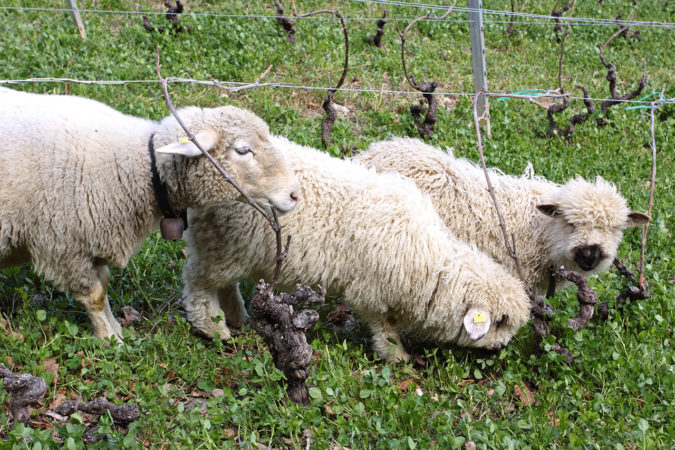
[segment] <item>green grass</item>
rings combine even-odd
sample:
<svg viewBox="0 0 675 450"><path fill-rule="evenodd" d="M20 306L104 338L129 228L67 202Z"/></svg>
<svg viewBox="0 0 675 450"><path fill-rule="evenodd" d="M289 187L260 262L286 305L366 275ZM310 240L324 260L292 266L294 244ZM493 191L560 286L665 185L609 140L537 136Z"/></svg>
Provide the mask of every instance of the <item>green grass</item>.
<svg viewBox="0 0 675 450"><path fill-rule="evenodd" d="M508 347L494 354L429 347L424 354L428 366L386 365L372 354L366 328L347 334L320 323L309 335L316 357L309 381L312 404L307 409L290 404L263 341L248 327L228 344L195 338L179 311L183 243L169 243L152 234L126 269L113 270L109 292L114 311L130 304L148 319L125 330L126 346L108 346L93 337L84 309L24 265L0 272L0 311L6 332L0 334L0 360L20 371L46 377L50 390L37 414L63 398L78 394L88 400L103 396L115 402L137 402L143 415L124 435L104 416L101 427L111 447L230 447L263 445L288 448L305 447L308 438L316 448L343 446L351 448L452 448L472 440L481 448L672 448L675 443L675 358L672 325L675 321L675 263L673 247L675 114L670 104L657 113L658 176L646 257L652 298L615 309L613 299L626 282L613 270L590 280L602 300L611 302L609 321L592 323L577 334L563 326L577 311L574 291L563 291L554 297L553 331L576 358L568 365L544 343L539 358L531 326L523 327ZM88 41L81 41L67 13L0 10L0 80L33 77L70 77L84 79L155 79L154 59L157 46L161 46L163 75L251 82L272 63L272 71L265 80L331 87L340 76L343 53L342 31L331 19L298 21L296 46L290 44L274 20L186 16L181 20L194 31L177 35L147 33L136 15L84 13ZM651 165L649 122L644 111L612 107L610 125L598 129L593 118L578 126L570 142L542 137L548 125L543 108L514 99L491 103L492 137L485 141L487 163L509 173L521 173L530 160L537 173L556 181L600 175L618 184L634 209L647 211ZM212 87L171 84L170 89L175 105L239 105L253 110L268 122L273 132L319 148L322 92L269 87L229 94ZM510 38L504 34L507 24L487 24L486 35L489 87L493 92L557 87L558 45L550 25L515 25L520 34ZM419 23L408 39L409 66L419 80L423 75L440 82L439 91L471 92L472 86L468 24L461 22ZM369 143L394 135L418 135L407 107L421 96L338 92L334 100L353 109L353 117L338 119L333 134L337 145L327 150L338 155L341 147L364 149ZM666 88L666 96L673 97L674 42L672 29L643 28L641 42L617 37L604 53L618 67L619 91L632 90L645 67L649 80L644 95ZM350 29L350 70L344 87L409 90L402 73L398 40L393 22L386 25L383 50L365 43L376 27L373 22L351 21ZM563 75L564 88L576 95L575 84L584 84L595 98L609 95L597 47L616 31L617 27L575 26L567 39ZM65 425L42 420L29 429L12 423L8 409L8 394L0 387L0 447L82 447L83 418L75 416ZM125 112L155 119L168 115L158 84L91 86L72 84L69 92L103 101ZM441 106L432 144L452 147L459 156L477 159L470 98L460 96L450 107ZM675 6L665 1L615 2L578 2L575 16L613 19L618 12L637 19L675 22ZM188 1L188 12L272 14L271 2L216 1ZM120 0L105 2L79 1L80 9L162 9L161 2L144 3ZM628 230L618 255L632 264L639 261L640 230ZM335 3L349 17L378 17L380 5L344 1ZM515 7L524 12L548 14L554 2L521 1ZM64 83L34 83L15 87L36 92L64 93ZM393 6L388 17L416 17L425 11ZM536 395L532 406L522 404L514 387L525 386ZM303 13L326 5L315 0L295 2ZM45 6L46 2L7 0L1 6ZM560 121L583 109L576 99ZM485 7L509 10L509 2L499 0ZM53 362L58 364L58 379L44 367ZM163 16L151 16L151 23L166 26ZM336 299L320 311L326 315Z"/></svg>

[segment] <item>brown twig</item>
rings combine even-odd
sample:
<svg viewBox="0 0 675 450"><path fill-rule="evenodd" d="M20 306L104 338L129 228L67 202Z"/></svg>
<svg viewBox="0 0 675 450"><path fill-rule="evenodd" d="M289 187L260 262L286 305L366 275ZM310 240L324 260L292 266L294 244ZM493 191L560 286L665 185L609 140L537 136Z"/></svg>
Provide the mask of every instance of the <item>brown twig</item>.
<svg viewBox="0 0 675 450"><path fill-rule="evenodd" d="M640 42L642 41L642 37L640 34L640 30L638 29L629 34L628 31L629 26L625 23L621 21L622 17L620 13L615 18L617 26L622 29L621 36L627 38L632 38ZM629 22L634 21L634 14L630 16Z"/></svg>
<svg viewBox="0 0 675 450"><path fill-rule="evenodd" d="M181 23L178 15L184 11L184 8L180 0L175 0L175 6L171 4L171 0L165 0L164 4L167 9L166 18L171 25L171 34L175 35L183 31L190 32L192 27L184 27ZM146 30L152 32L157 31L161 33L166 29L163 27L155 27L150 24L147 14L142 16L143 21L143 25Z"/></svg>
<svg viewBox="0 0 675 450"><path fill-rule="evenodd" d="M601 111L605 114L605 118L609 118L608 111L610 107L623 101L632 99L636 97L640 94L647 83L646 68L646 60L643 64L643 74L638 83L638 87L634 90L622 96L618 96L616 92L617 78L617 73L615 65L611 62L607 62L604 56L604 50L611 41L633 25L627 25L615 33L603 44L599 46L599 56L602 63L607 69L608 73L606 77L609 83L609 87L611 98L602 102L600 106ZM607 122L602 118L598 118L596 122L598 126L603 126Z"/></svg>
<svg viewBox="0 0 675 450"><path fill-rule="evenodd" d="M423 101L418 105L411 105L410 111L421 136L426 139L432 136L434 127L437 119L436 113L437 109L437 102L433 93L438 86L438 82L434 81L427 81L425 76L421 84L418 83L413 75L408 74L405 57L405 41L407 32L419 21L428 19L432 13L427 13L426 15L415 18L407 25L403 32L399 32L401 43L401 59L405 77L411 87L423 93L423 96L427 103L426 114ZM449 7L443 15L435 20L441 20L447 17L452 11L456 3ZM424 121L420 118L425 114Z"/></svg>
<svg viewBox="0 0 675 450"><path fill-rule="evenodd" d="M306 286L299 286L293 293L277 296L273 295L272 291L261 279L251 300L251 306L255 313L251 323L252 328L262 336L268 346L276 367L283 372L286 378L287 392L291 401L297 404L309 406L309 399L308 390L305 383L309 375L309 367L312 361L312 348L307 342L305 333L313 327L319 319L319 315L315 310L304 309L295 312L294 307L306 308L315 303L324 303L325 290L320 287L318 294Z"/></svg>
<svg viewBox="0 0 675 450"><path fill-rule="evenodd" d="M322 132L322 142L325 147L334 142L332 136L332 129L337 117L337 113L333 105L333 98L338 89L340 89L347 75L349 64L349 38L347 25L343 15L339 12L327 9L315 11L298 15L294 8L294 15L299 18L309 17L321 14L329 14L339 19L341 24L345 41L345 55L343 71L339 80L334 88L329 89L323 102L322 107L327 114L322 120L321 124Z"/></svg>
<svg viewBox="0 0 675 450"><path fill-rule="evenodd" d="M283 16L284 10L283 6L279 0L274 0L275 5L277 10L277 15L276 19L278 23L282 26L288 37L289 43L296 44L296 39L295 37L296 31L294 27L295 23L293 20L288 17Z"/></svg>
<svg viewBox="0 0 675 450"><path fill-rule="evenodd" d="M650 104L650 133L651 137L650 144L652 152L652 166L650 184L650 193L647 216L651 217L653 206L657 167L656 162L655 122L655 111L657 107L664 102L665 84L662 88L659 100ZM643 227L642 233L640 262L639 283L639 287L642 289L646 289L646 282L644 274L645 264L645 252L648 229L651 222L647 222Z"/></svg>
<svg viewBox="0 0 675 450"><path fill-rule="evenodd" d="M629 286L618 295L615 300L621 302L627 299L636 300L642 300L650 298L648 282L644 274L645 264L645 253L648 230L650 223L649 221L643 226L642 233L640 255L640 262L639 271L637 276L632 272L616 257L613 262L621 274L628 279L634 285ZM656 179L656 153L655 130L655 111L659 106L665 102L664 94L665 86L663 86L661 92L659 100L652 102L650 106L650 129L651 137L650 144L652 151L652 166L650 184L650 194L647 214L651 217L654 199L654 195ZM602 309L608 309L605 302Z"/></svg>
<svg viewBox="0 0 675 450"><path fill-rule="evenodd" d="M134 404L120 405L111 403L106 399L102 397L90 402L82 403L80 398L64 402L56 408L55 412L62 416L69 416L77 411L81 411L92 415L99 416L109 411L115 424L126 427L132 422L136 420L140 417L139 409L138 405Z"/></svg>
<svg viewBox="0 0 675 450"><path fill-rule="evenodd" d="M584 103L587 109L587 113L576 114L570 119L570 123L563 131L556 123L553 116L567 109L570 104L568 99L564 99L562 104L554 104L547 108L547 115L549 122L549 128L546 133L547 138L553 136L556 132L560 135L569 140L574 131L575 125L585 122L595 110L595 106L586 88L580 84L575 86L584 93ZM558 65L558 88L559 92L564 94L565 90L562 83L562 71L566 38L570 30L570 23L567 22L561 41ZM570 16L573 14L576 6L576 0L569 2L562 10L553 12L560 12L560 15L571 7Z"/></svg>
<svg viewBox="0 0 675 450"><path fill-rule="evenodd" d="M556 9L560 1L561 0L557 0L555 5L551 13L551 16L555 17L556 24L554 27L554 32L559 32L562 28L562 22L560 18L566 11L570 9L573 0L569 0L567 4L563 8L559 10Z"/></svg>
<svg viewBox="0 0 675 450"><path fill-rule="evenodd" d="M566 38L569 33L570 28L570 24L571 23L567 22L563 36L561 40L561 46L559 58L558 71L558 87L561 93L564 93L564 90L562 86L562 66L564 54L564 47ZM572 5L572 10L570 13L570 17L573 13L576 5L576 0L574 2Z"/></svg>
<svg viewBox="0 0 675 450"><path fill-rule="evenodd" d="M32 410L32 407L37 405L44 396L47 390L46 382L41 378L27 373L15 374L10 371L4 364L0 363L0 378L4 378L4 388L11 396L9 403L10 410L15 420L24 424L29 424Z"/></svg>
<svg viewBox="0 0 675 450"><path fill-rule="evenodd" d="M519 257L515 245L515 240L512 235L513 242L509 243L508 233L506 227L486 166L480 129L480 120L477 110L477 105L480 95L494 95L484 92L478 92L473 103L473 111L474 123L477 135L477 147L479 152L481 163L485 176L488 188L487 189L492 198L507 252L514 262L519 278L523 281L531 303L531 310L533 318L533 326L538 343L549 334L548 318L553 311L552 307L545 303L544 299L536 294L523 274L520 265ZM571 362L572 356L570 352L556 343L553 343L552 349L567 358L568 362ZM506 97L519 98L528 98L530 96L506 95Z"/></svg>
<svg viewBox="0 0 675 450"><path fill-rule="evenodd" d="M381 40L384 34L384 27L388 21L386 18L387 13L386 8L383 11L383 16L375 22L377 27L376 33L368 38L368 42L372 43L374 45L379 48L382 48L382 44Z"/></svg>
<svg viewBox="0 0 675 450"><path fill-rule="evenodd" d="M78 411L95 416L97 418L86 429L82 436L83 443L92 444L98 442L102 436L98 432L98 418L109 411L115 425L119 427L127 427L132 422L136 420L140 417L139 407L135 404L120 405L111 403L106 399L102 397L83 404L80 398L67 401L58 406L54 412L64 419Z"/></svg>
<svg viewBox="0 0 675 450"><path fill-rule="evenodd" d="M566 98L562 104L555 104L550 106L547 110L547 115L549 122L549 128L545 136L550 137L557 133L569 141L570 138L574 131L575 126L584 122L595 112L595 103L590 99L590 95L585 87L581 85L575 85L578 89L582 90L584 97L583 101L586 108L586 112L573 115L570 119L570 124L564 129L560 128L556 123L554 119L553 114L563 111L569 106L569 102Z"/></svg>
<svg viewBox="0 0 675 450"><path fill-rule="evenodd" d="M501 213L497 199L494 192L494 188L490 179L484 157L482 139L480 129L480 121L477 110L477 105L480 95L487 95L485 91L476 93L473 104L473 114L475 127L477 135L477 146L480 157L481 164L483 169L487 184L487 189L492 199L498 219L500 228L503 236L507 252L514 260L515 266L520 279L526 282L526 280L522 272L518 256L514 249L510 244L505 222Z"/></svg>
<svg viewBox="0 0 675 450"><path fill-rule="evenodd" d="M249 196L209 153L204 149L179 116L169 96L166 79L161 76L160 67L160 50L158 46L156 57L156 72L161 84L165 102L176 120L186 133L189 140L194 143L203 154L215 167L227 182L237 190L253 208L257 210L269 223L276 235L277 243L275 273L276 276L268 286L273 289L277 281L277 277L280 272L284 256L281 245L281 227L278 221L274 209L272 215L269 214ZM266 73L270 68L268 67Z"/></svg>
<svg viewBox="0 0 675 450"><path fill-rule="evenodd" d="M519 32L513 28L515 14L511 14L509 25L507 28L506 32L507 36L511 37ZM515 9L514 0L510 0L511 8L511 13L515 13Z"/></svg>
<svg viewBox="0 0 675 450"><path fill-rule="evenodd" d="M589 287L587 277L580 273L568 271L561 268L555 272L555 277L557 282L561 282L565 280L569 281L577 285L577 297L579 305L579 316L568 320L568 326L575 331L581 330L588 322L592 318L594 310L594 306L597 302L599 296Z"/></svg>

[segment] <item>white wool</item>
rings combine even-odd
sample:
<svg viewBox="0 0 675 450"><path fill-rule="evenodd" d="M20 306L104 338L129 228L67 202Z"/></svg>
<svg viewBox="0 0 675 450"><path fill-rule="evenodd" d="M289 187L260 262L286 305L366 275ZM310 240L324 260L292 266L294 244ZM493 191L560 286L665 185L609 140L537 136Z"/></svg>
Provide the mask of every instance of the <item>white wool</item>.
<svg viewBox="0 0 675 450"><path fill-rule="evenodd" d="M112 314L107 300L108 266L124 266L141 245L146 236L156 229L161 215L152 186L148 146L152 134L155 149L174 143L184 133L172 116L159 123L123 114L104 104L82 97L31 94L0 87L0 268L31 261L39 272L84 304L91 318L95 334L100 337L120 336L121 328ZM271 144L266 124L251 112L233 107L205 109L193 107L179 110L181 117L195 133L205 129L217 138L209 152L260 202L276 204L287 210L296 204L290 193L297 193L297 182L280 152ZM210 205L237 198L238 194L204 158L157 153L157 167L174 209ZM234 150L249 146L256 154L241 155Z"/></svg>
<svg viewBox="0 0 675 450"><path fill-rule="evenodd" d="M524 175L519 177L504 174L496 169L489 169L489 175L510 238L514 237L524 274L540 293L546 291L549 267L564 266L568 269L588 274L600 272L608 267L615 256L624 228L646 221L646 216L629 211L625 200L611 183L599 178L590 183L578 177L563 185L555 184L535 174L529 163ZM355 157L354 161L381 172L395 172L412 179L422 191L428 193L444 222L460 239L475 245L516 274L515 264L506 251L503 236L492 199L488 191L483 168L471 162L448 154L417 139L397 138L373 144L364 152ZM598 246L602 257L597 266L590 270L584 270L574 261L578 251L591 246ZM556 214L551 218L537 210L537 205L556 205Z"/></svg>
<svg viewBox="0 0 675 450"><path fill-rule="evenodd" d="M413 183L397 175L381 175L350 162L332 158L323 152L296 144L280 137L273 137L274 144L282 149L301 183L303 198L294 212L281 218L284 234L292 235L290 250L282 269L279 289L291 289L298 283L324 286L330 293L341 296L346 304L369 323L374 335L374 347L382 357L391 360L409 358L398 344L394 353L389 353L389 337L399 343L399 332L442 343L492 348L504 345L529 318L529 301L520 282L480 251L455 239L441 221L428 196L423 195ZM190 227L186 235L189 256L183 273L185 306L190 323L211 337L217 332L221 338L229 338L230 332L223 322L212 322L222 309L229 325L238 326L247 318L236 283L243 279L271 279L275 258L275 239L271 228L261 216L246 205L230 202L217 207L190 211ZM471 342L462 321L472 308L484 311L493 321L485 323L487 335Z"/></svg>

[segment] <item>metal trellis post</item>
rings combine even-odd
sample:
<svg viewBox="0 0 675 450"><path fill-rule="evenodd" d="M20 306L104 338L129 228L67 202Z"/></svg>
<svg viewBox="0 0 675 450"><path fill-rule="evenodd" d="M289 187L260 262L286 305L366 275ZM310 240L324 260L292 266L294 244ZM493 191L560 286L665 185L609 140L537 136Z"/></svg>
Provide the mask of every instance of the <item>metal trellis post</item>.
<svg viewBox="0 0 675 450"><path fill-rule="evenodd" d="M68 6L70 10L73 19L83 40L87 39L85 28L78 8L76 0L67 0Z"/></svg>
<svg viewBox="0 0 675 450"><path fill-rule="evenodd" d="M485 55L484 30L482 8L482 0L468 0L472 59L474 90L477 93L481 91L488 91L487 80L487 73ZM489 105L487 96L481 96L477 105L477 111L480 118L481 116L481 124L487 125L487 133L490 137Z"/></svg>

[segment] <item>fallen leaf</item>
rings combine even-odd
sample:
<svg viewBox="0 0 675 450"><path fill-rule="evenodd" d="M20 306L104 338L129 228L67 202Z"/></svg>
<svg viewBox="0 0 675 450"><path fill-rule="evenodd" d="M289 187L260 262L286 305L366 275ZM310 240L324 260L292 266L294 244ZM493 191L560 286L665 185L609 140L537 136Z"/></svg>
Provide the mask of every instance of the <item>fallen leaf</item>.
<svg viewBox="0 0 675 450"><path fill-rule="evenodd" d="M58 380L58 375L59 365L53 357L52 357L45 359L43 363L46 372L53 374L52 384L56 385L56 384Z"/></svg>
<svg viewBox="0 0 675 450"><path fill-rule="evenodd" d="M515 394L519 397L520 402L522 406L532 406L535 402L535 396L523 383L522 388L518 385L515 385L514 390Z"/></svg>
<svg viewBox="0 0 675 450"><path fill-rule="evenodd" d="M490 397L492 397L494 394L495 390L494 389L490 389L487 391L487 395Z"/></svg>
<svg viewBox="0 0 675 450"><path fill-rule="evenodd" d="M476 450L476 445L474 441L468 441L464 443L464 449L467 450Z"/></svg>
<svg viewBox="0 0 675 450"><path fill-rule="evenodd" d="M555 417L555 415L553 411L549 411L548 414L548 421L551 425L556 427L559 426L560 420L560 419Z"/></svg>
<svg viewBox="0 0 675 450"><path fill-rule="evenodd" d="M427 367L427 361L424 359L419 355L414 355L413 358L415 363L422 367Z"/></svg>
<svg viewBox="0 0 675 450"><path fill-rule="evenodd" d="M142 315L136 310L130 306L125 306L120 309L121 316L119 321L122 327L127 327L135 322L142 321L143 319Z"/></svg>
<svg viewBox="0 0 675 450"><path fill-rule="evenodd" d="M204 391L197 389L193 391L192 392L192 397L199 398L206 398L210 397L210 394Z"/></svg>
<svg viewBox="0 0 675 450"><path fill-rule="evenodd" d="M54 409L64 402L66 401L67 395L66 397L66 392L67 392L65 388L60 388L55 394L48 406L48 409Z"/></svg>
<svg viewBox="0 0 675 450"><path fill-rule="evenodd" d="M228 438L230 438L234 437L236 433L231 429L226 429L225 431Z"/></svg>
<svg viewBox="0 0 675 450"><path fill-rule="evenodd" d="M6 359L7 364L11 370L12 367L13 369L14 363L13 358L11 356L7 355L5 359Z"/></svg>
<svg viewBox="0 0 675 450"><path fill-rule="evenodd" d="M198 410L201 416L205 416L207 412L207 403L206 399L202 398L194 398L188 402L185 406L185 411L190 411L194 409Z"/></svg>
<svg viewBox="0 0 675 450"><path fill-rule="evenodd" d="M326 413L330 416L334 416L335 414L335 413L332 408L328 405L324 405L324 409Z"/></svg>
<svg viewBox="0 0 675 450"><path fill-rule="evenodd" d="M258 450L272 450L272 447L267 446L263 444L259 443L256 442L256 443Z"/></svg>
<svg viewBox="0 0 675 450"><path fill-rule="evenodd" d="M410 388L412 387L416 387L416 384L414 383L412 379L408 379L399 383L398 386L401 391L406 391Z"/></svg>
<svg viewBox="0 0 675 450"><path fill-rule="evenodd" d="M218 388L214 388L211 392L212 396L217 398L222 397L224 397L225 393L224 390Z"/></svg>
<svg viewBox="0 0 675 450"><path fill-rule="evenodd" d="M12 336L17 339L21 341L23 344L24 340L24 336L20 333L15 331L11 331Z"/></svg>

